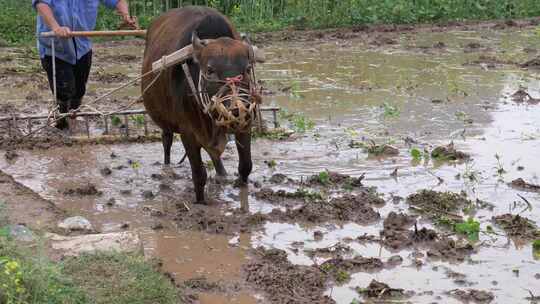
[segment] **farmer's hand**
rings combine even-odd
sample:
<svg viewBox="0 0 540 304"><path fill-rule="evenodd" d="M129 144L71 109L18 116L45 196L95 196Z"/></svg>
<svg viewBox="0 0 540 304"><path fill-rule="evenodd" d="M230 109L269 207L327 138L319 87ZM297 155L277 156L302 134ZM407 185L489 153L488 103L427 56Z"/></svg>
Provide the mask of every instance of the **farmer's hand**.
<svg viewBox="0 0 540 304"><path fill-rule="evenodd" d="M120 26L120 28L137 29L139 29L139 26L136 17L132 17L127 14L123 14L122 16L122 20L123 22Z"/></svg>
<svg viewBox="0 0 540 304"><path fill-rule="evenodd" d="M52 29L55 34L56 38L57 37L65 38L70 37L71 31L69 27L59 26L56 27Z"/></svg>

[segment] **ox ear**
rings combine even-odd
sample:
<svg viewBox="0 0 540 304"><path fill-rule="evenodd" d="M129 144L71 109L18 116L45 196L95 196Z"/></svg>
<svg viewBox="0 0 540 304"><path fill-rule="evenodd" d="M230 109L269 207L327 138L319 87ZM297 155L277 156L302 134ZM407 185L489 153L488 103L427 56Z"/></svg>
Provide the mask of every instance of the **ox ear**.
<svg viewBox="0 0 540 304"><path fill-rule="evenodd" d="M192 32L192 40L193 54L193 58L196 62L200 62L200 57L203 50L206 47L207 43L205 40L200 40L196 32Z"/></svg>

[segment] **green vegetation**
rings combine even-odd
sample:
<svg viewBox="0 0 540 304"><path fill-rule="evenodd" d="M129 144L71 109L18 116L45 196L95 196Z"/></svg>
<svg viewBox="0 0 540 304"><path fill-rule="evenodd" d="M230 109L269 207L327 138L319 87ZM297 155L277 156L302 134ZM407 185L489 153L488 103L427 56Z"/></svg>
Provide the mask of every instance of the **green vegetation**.
<svg viewBox="0 0 540 304"><path fill-rule="evenodd" d="M157 271L157 263L150 261L146 261L143 255L115 253L102 253L69 258L59 262L54 262L48 258L40 241L25 246L9 236L8 218L0 203L0 303L11 304L88 304L92 303L99 304L111 303L120 304L126 304L161 303L166 304L181 303L181 298L178 290L167 278Z"/></svg>
<svg viewBox="0 0 540 304"><path fill-rule="evenodd" d="M145 116L142 114L137 114L139 115L134 115L130 116L130 118L136 126L140 127L144 125L145 121Z"/></svg>
<svg viewBox="0 0 540 304"><path fill-rule="evenodd" d="M418 161L422 160L423 154L423 153L420 149L416 148L412 148L410 152L413 159L413 160Z"/></svg>
<svg viewBox="0 0 540 304"><path fill-rule="evenodd" d="M314 128L315 127L315 123L310 119L303 115L298 113L290 113L284 110L283 110L279 112L280 119L284 119L288 121L291 126L296 132L300 133L304 133Z"/></svg>
<svg viewBox="0 0 540 304"><path fill-rule="evenodd" d="M384 1L370 0L309 0L303 1L279 0L130 0L130 12L139 18L140 25L145 29L154 17L171 8L192 4L212 6L229 16L241 30L253 32L277 30L292 27L296 29L358 26L366 24L399 24L428 23L452 21L520 18L540 16L540 0L484 0L480 1L462 0L388 0ZM10 43L29 43L34 41L35 11L30 8L30 1L4 0L0 14L0 38ZM116 29L120 20L113 11L101 8L96 29Z"/></svg>
<svg viewBox="0 0 540 304"><path fill-rule="evenodd" d="M397 106L392 105L386 102L384 103L383 103L382 107L384 111L383 114L385 118L394 118L399 117L400 113L399 107L398 109Z"/></svg>
<svg viewBox="0 0 540 304"><path fill-rule="evenodd" d="M469 218L466 222L454 224L454 229L457 233L461 234L466 235L469 240L476 241L479 239L480 225L480 223L472 218Z"/></svg>
<svg viewBox="0 0 540 304"><path fill-rule="evenodd" d="M111 124L116 127L121 125L122 123L120 117L113 115L111 117Z"/></svg>
<svg viewBox="0 0 540 304"><path fill-rule="evenodd" d="M331 183L330 178L329 172L327 171L321 171L317 176L317 181L324 185L329 185Z"/></svg>
<svg viewBox="0 0 540 304"><path fill-rule="evenodd" d="M63 263L64 271L67 275L72 277L74 282L85 290L92 302L98 304L104 303L132 304L155 303L171 304L180 302L178 292L168 279L157 271L157 263L145 261L143 256L112 253L102 253L91 255L85 255L78 258L70 258Z"/></svg>

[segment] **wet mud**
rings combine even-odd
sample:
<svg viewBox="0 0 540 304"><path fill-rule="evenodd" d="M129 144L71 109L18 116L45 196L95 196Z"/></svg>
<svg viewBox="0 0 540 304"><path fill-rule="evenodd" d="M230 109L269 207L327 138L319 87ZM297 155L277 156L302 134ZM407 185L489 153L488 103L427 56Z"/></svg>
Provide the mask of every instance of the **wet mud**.
<svg viewBox="0 0 540 304"><path fill-rule="evenodd" d="M11 182L0 181L0 191L8 203L37 201L53 205L59 213L32 211L24 218L25 204L14 205L23 223L36 225L32 218L41 217L51 227L64 213L83 215L101 232L136 231L142 238L146 255L162 259L163 272L185 291L186 303L347 303L356 302L467 303L519 303L539 294L535 256L531 244L538 239L538 161L535 153L540 147L537 101L540 97L537 60L540 40L536 33L537 19L512 22L464 23L424 26L375 26L317 31L291 31L255 34L254 41L267 51L268 62L258 66L258 76L265 88L265 104L283 107L279 130L253 139L253 169L247 199L232 182L216 183L209 165L209 206L194 205L189 164L163 166L160 136L123 138L115 136L84 139L84 132L73 137L47 129L34 139L14 139L0 124L0 169ZM45 113L52 98L36 57L24 49L3 49L0 53L0 115ZM139 75L144 41L137 40L96 43L94 68L84 104ZM130 103L140 94L137 84L92 106L105 112ZM470 219L480 224L477 241L453 230L455 223L465 223ZM223 157L228 172L236 172L238 158L230 143ZM173 163L180 161L184 150L177 139L173 148ZM92 134L103 135L103 121L91 121ZM122 120L112 135L123 135Z"/></svg>

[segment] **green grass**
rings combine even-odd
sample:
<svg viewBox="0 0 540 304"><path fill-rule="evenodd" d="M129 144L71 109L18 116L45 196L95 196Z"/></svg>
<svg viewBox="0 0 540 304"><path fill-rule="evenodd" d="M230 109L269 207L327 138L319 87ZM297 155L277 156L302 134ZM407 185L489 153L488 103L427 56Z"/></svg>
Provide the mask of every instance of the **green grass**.
<svg viewBox="0 0 540 304"><path fill-rule="evenodd" d="M54 263L49 260L41 253L18 246L15 242L5 237L0 237L0 303L40 303L90 303L89 299L79 286L76 283L63 273L62 265Z"/></svg>
<svg viewBox="0 0 540 304"><path fill-rule="evenodd" d="M455 223L454 225L454 229L457 233L465 235L469 240L476 241L479 239L480 225L480 223L472 218L469 218L466 222L460 223Z"/></svg>
<svg viewBox="0 0 540 304"><path fill-rule="evenodd" d="M63 264L65 273L72 278L76 284L83 287L95 304L107 303L124 304L148 304L155 303L166 304L179 303L179 295L177 290L166 277L156 271L156 265L146 261L139 255L130 255L114 253L102 253L91 255L85 255L78 258L67 259Z"/></svg>
<svg viewBox="0 0 540 304"><path fill-rule="evenodd" d="M299 1L277 0L169 0L170 8L189 4L208 5L216 8L230 17L240 30L252 32L278 30L286 28L304 29L309 28L348 27L368 24L400 24L429 23L453 21L520 18L540 16L540 0L483 0L479 1L467 0L351 0L313 0ZM30 43L34 41L35 15L29 1L11 0L2 0L2 10L0 10L0 38L12 44ZM138 16L141 27L146 28L153 18L165 10L166 1L144 0L130 0L130 8L132 15ZM112 11L101 8L96 29L116 29L120 19Z"/></svg>

